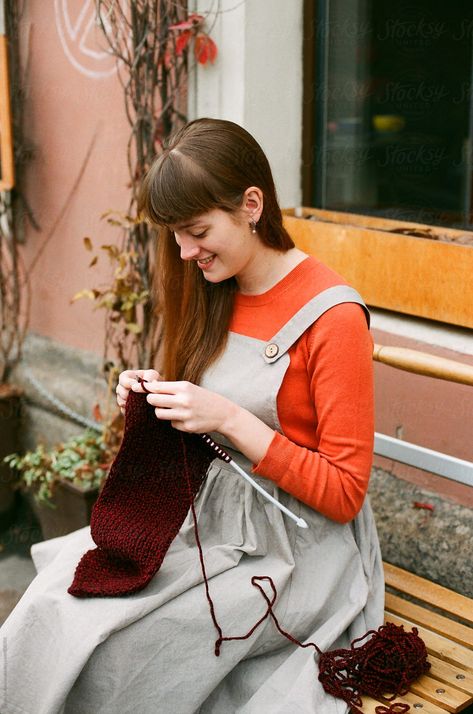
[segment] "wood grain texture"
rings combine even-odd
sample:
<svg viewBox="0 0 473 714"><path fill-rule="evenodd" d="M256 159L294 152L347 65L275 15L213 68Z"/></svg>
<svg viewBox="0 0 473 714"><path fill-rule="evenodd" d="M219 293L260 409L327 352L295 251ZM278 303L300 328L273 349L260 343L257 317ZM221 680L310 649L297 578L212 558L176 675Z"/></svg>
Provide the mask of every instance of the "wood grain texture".
<svg viewBox="0 0 473 714"><path fill-rule="evenodd" d="M430 604L448 613L461 618L467 622L473 625L473 602L471 599L395 566L385 562L384 569L386 584L399 591L413 596L417 599Z"/></svg>
<svg viewBox="0 0 473 714"><path fill-rule="evenodd" d="M427 658L431 665L430 675L439 681L451 685L473 697L473 673L467 671L443 661L432 655Z"/></svg>
<svg viewBox="0 0 473 714"><path fill-rule="evenodd" d="M452 620L437 613L403 599L390 593L386 593L385 600L385 605L388 616L391 613L405 618L411 622L421 625L462 645L473 649L473 629L467 626Z"/></svg>
<svg viewBox="0 0 473 714"><path fill-rule="evenodd" d="M430 702L450 712L456 713L460 711L470 704L473 700L473 696L458 689L456 687L440 681L430 676L424 675L411 685L410 690L413 694L419 695Z"/></svg>
<svg viewBox="0 0 473 714"><path fill-rule="evenodd" d="M396 368L422 375L473 386L473 365L471 365L420 351L402 347L375 344L373 352L373 359Z"/></svg>
<svg viewBox="0 0 473 714"><path fill-rule="evenodd" d="M432 703L420 696L410 693L409 693L402 697L396 697L395 702L408 703L411 707L411 712L408 714L419 711L423 714L444 714L447 710ZM380 703L386 704L369 697L362 697L363 706L362 707L363 714L376 714L376 707L380 706ZM422 705L419 709L413 707L415 704Z"/></svg>
<svg viewBox="0 0 473 714"><path fill-rule="evenodd" d="M307 253L315 256L339 274L362 295L368 305L467 327L473 327L473 279L473 246L428 239L395 233L361 225L351 225L320 220L314 221L287 215L283 218L285 226L298 247Z"/></svg>
<svg viewBox="0 0 473 714"><path fill-rule="evenodd" d="M14 166L13 143L10 98L9 89L10 85L8 67L8 49L7 38L0 34L0 158L1 162L0 185L0 191L9 190L13 188L14 184Z"/></svg>

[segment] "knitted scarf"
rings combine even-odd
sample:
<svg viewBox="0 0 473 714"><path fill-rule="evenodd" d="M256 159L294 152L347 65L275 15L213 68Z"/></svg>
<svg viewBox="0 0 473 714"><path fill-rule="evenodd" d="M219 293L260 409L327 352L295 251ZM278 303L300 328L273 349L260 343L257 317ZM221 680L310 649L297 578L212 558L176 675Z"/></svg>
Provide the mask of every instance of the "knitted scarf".
<svg viewBox="0 0 473 714"><path fill-rule="evenodd" d="M91 535L98 548L87 551L80 560L68 592L76 597L121 596L136 592L144 588L158 571L169 547L183 523L193 500L205 477L208 467L215 455L198 435L179 432L166 421L156 419L154 409L141 394L130 391L126 406L126 416L123 440L91 515Z"/></svg>

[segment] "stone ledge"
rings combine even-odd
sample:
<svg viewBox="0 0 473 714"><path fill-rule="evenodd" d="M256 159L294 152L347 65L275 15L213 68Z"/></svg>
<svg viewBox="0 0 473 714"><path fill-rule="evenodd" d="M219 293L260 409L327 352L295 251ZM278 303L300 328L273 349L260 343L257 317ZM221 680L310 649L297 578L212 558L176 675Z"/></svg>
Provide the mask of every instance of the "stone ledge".
<svg viewBox="0 0 473 714"><path fill-rule="evenodd" d="M30 333L25 341L22 360L12 375L12 381L24 390L26 401L23 412L21 432L21 443L23 448L32 448L38 439L48 444L54 444L86 428L61 413L28 379L30 374L46 392L80 415L93 421L92 408L98 402L104 412L106 399L107 385L101 371L101 358L94 353L69 347L43 336Z"/></svg>
<svg viewBox="0 0 473 714"><path fill-rule="evenodd" d="M383 559L418 575L473 598L473 552L471 546L473 539L473 509L450 501L431 491L427 491L397 478L388 472L374 467L370 483L369 494L377 525ZM414 507L414 502L427 503L433 506L433 511Z"/></svg>

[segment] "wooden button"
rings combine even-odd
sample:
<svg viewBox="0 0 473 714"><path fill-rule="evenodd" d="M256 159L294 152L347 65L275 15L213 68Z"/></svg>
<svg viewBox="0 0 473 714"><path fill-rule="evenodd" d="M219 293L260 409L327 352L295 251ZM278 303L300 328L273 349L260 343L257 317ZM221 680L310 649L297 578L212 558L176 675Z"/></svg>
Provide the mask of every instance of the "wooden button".
<svg viewBox="0 0 473 714"><path fill-rule="evenodd" d="M265 355L269 358L275 357L278 353L279 352L279 348L275 343L271 343L266 346L265 351Z"/></svg>

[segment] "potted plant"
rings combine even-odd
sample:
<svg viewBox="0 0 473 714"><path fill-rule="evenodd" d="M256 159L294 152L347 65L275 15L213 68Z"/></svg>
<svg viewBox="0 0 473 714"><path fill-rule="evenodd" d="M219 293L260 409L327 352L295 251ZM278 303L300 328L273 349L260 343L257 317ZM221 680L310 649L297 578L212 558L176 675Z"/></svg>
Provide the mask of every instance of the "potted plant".
<svg viewBox="0 0 473 714"><path fill-rule="evenodd" d="M4 461L12 470L15 475L14 487L24 493L39 521L44 539L63 535L86 525L90 522L90 514L119 446L121 430L121 417L115 417L111 425L99 432L87 430L49 449L40 444L35 449L24 454L13 453L5 457Z"/></svg>

